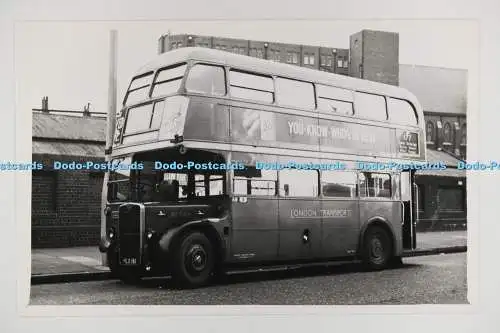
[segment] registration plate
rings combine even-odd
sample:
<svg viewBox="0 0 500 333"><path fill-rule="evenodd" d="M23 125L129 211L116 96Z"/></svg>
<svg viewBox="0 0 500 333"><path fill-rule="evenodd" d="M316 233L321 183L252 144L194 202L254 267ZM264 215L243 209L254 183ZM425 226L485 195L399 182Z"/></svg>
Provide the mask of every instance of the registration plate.
<svg viewBox="0 0 500 333"><path fill-rule="evenodd" d="M126 257L121 259L121 263L124 265L136 265L137 263L137 259L132 257Z"/></svg>

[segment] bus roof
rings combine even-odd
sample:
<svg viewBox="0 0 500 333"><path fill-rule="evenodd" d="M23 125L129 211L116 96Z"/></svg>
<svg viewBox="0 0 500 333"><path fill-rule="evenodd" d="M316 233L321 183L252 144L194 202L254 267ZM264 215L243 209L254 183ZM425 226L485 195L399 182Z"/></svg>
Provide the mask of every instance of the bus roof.
<svg viewBox="0 0 500 333"><path fill-rule="evenodd" d="M135 76L151 71L174 64L190 60L203 61L229 66L258 73L279 75L305 81L334 86L364 92L380 94L411 101L417 108L417 110L421 110L420 104L414 95L406 89L399 87L372 81L311 69L283 63L279 63L268 60L237 54L219 50L197 47L185 47L166 52L160 55L140 68Z"/></svg>

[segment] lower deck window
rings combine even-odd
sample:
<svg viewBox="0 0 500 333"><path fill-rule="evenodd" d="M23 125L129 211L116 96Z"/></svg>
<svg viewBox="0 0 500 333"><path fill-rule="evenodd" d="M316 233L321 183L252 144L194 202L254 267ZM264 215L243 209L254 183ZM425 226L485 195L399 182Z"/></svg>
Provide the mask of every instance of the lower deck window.
<svg viewBox="0 0 500 333"><path fill-rule="evenodd" d="M272 170L259 170L254 167L247 166L244 170L235 170L233 184L233 193L239 195L273 196L276 195L277 172Z"/></svg>
<svg viewBox="0 0 500 333"><path fill-rule="evenodd" d="M360 193L360 197L367 197L388 198L392 198L391 177L389 174L377 173L360 173L359 176Z"/></svg>

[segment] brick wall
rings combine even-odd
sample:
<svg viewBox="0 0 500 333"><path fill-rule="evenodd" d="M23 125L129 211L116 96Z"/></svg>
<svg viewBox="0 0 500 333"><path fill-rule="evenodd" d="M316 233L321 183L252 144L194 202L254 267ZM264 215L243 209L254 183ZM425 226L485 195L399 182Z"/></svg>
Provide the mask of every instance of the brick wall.
<svg viewBox="0 0 500 333"><path fill-rule="evenodd" d="M44 170L32 172L32 248L82 246L97 246L100 235L100 208L103 176L103 172L93 172L77 170L54 171L52 167L54 160L71 162L75 160L101 162L103 158L74 157L39 155L33 154L33 161L41 161L44 165Z"/></svg>
<svg viewBox="0 0 500 333"><path fill-rule="evenodd" d="M352 76L383 83L399 86L399 35L395 33L379 31L364 30L355 34L350 37L350 51L351 55L350 74Z"/></svg>

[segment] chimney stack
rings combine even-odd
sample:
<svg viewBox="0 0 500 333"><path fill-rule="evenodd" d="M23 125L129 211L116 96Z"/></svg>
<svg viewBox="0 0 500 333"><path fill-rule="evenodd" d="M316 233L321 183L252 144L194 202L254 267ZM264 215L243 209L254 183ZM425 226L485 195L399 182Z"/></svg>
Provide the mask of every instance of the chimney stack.
<svg viewBox="0 0 500 333"><path fill-rule="evenodd" d="M350 36L350 51L349 74L350 76L383 83L398 86L399 84L399 37L398 33L368 30L363 30Z"/></svg>
<svg viewBox="0 0 500 333"><path fill-rule="evenodd" d="M84 105L83 116L85 117L89 117L91 116L90 109L90 101L85 107Z"/></svg>
<svg viewBox="0 0 500 333"><path fill-rule="evenodd" d="M49 97L45 96L43 97L42 98L42 112L47 112L47 113L49 112L48 103L48 98Z"/></svg>

